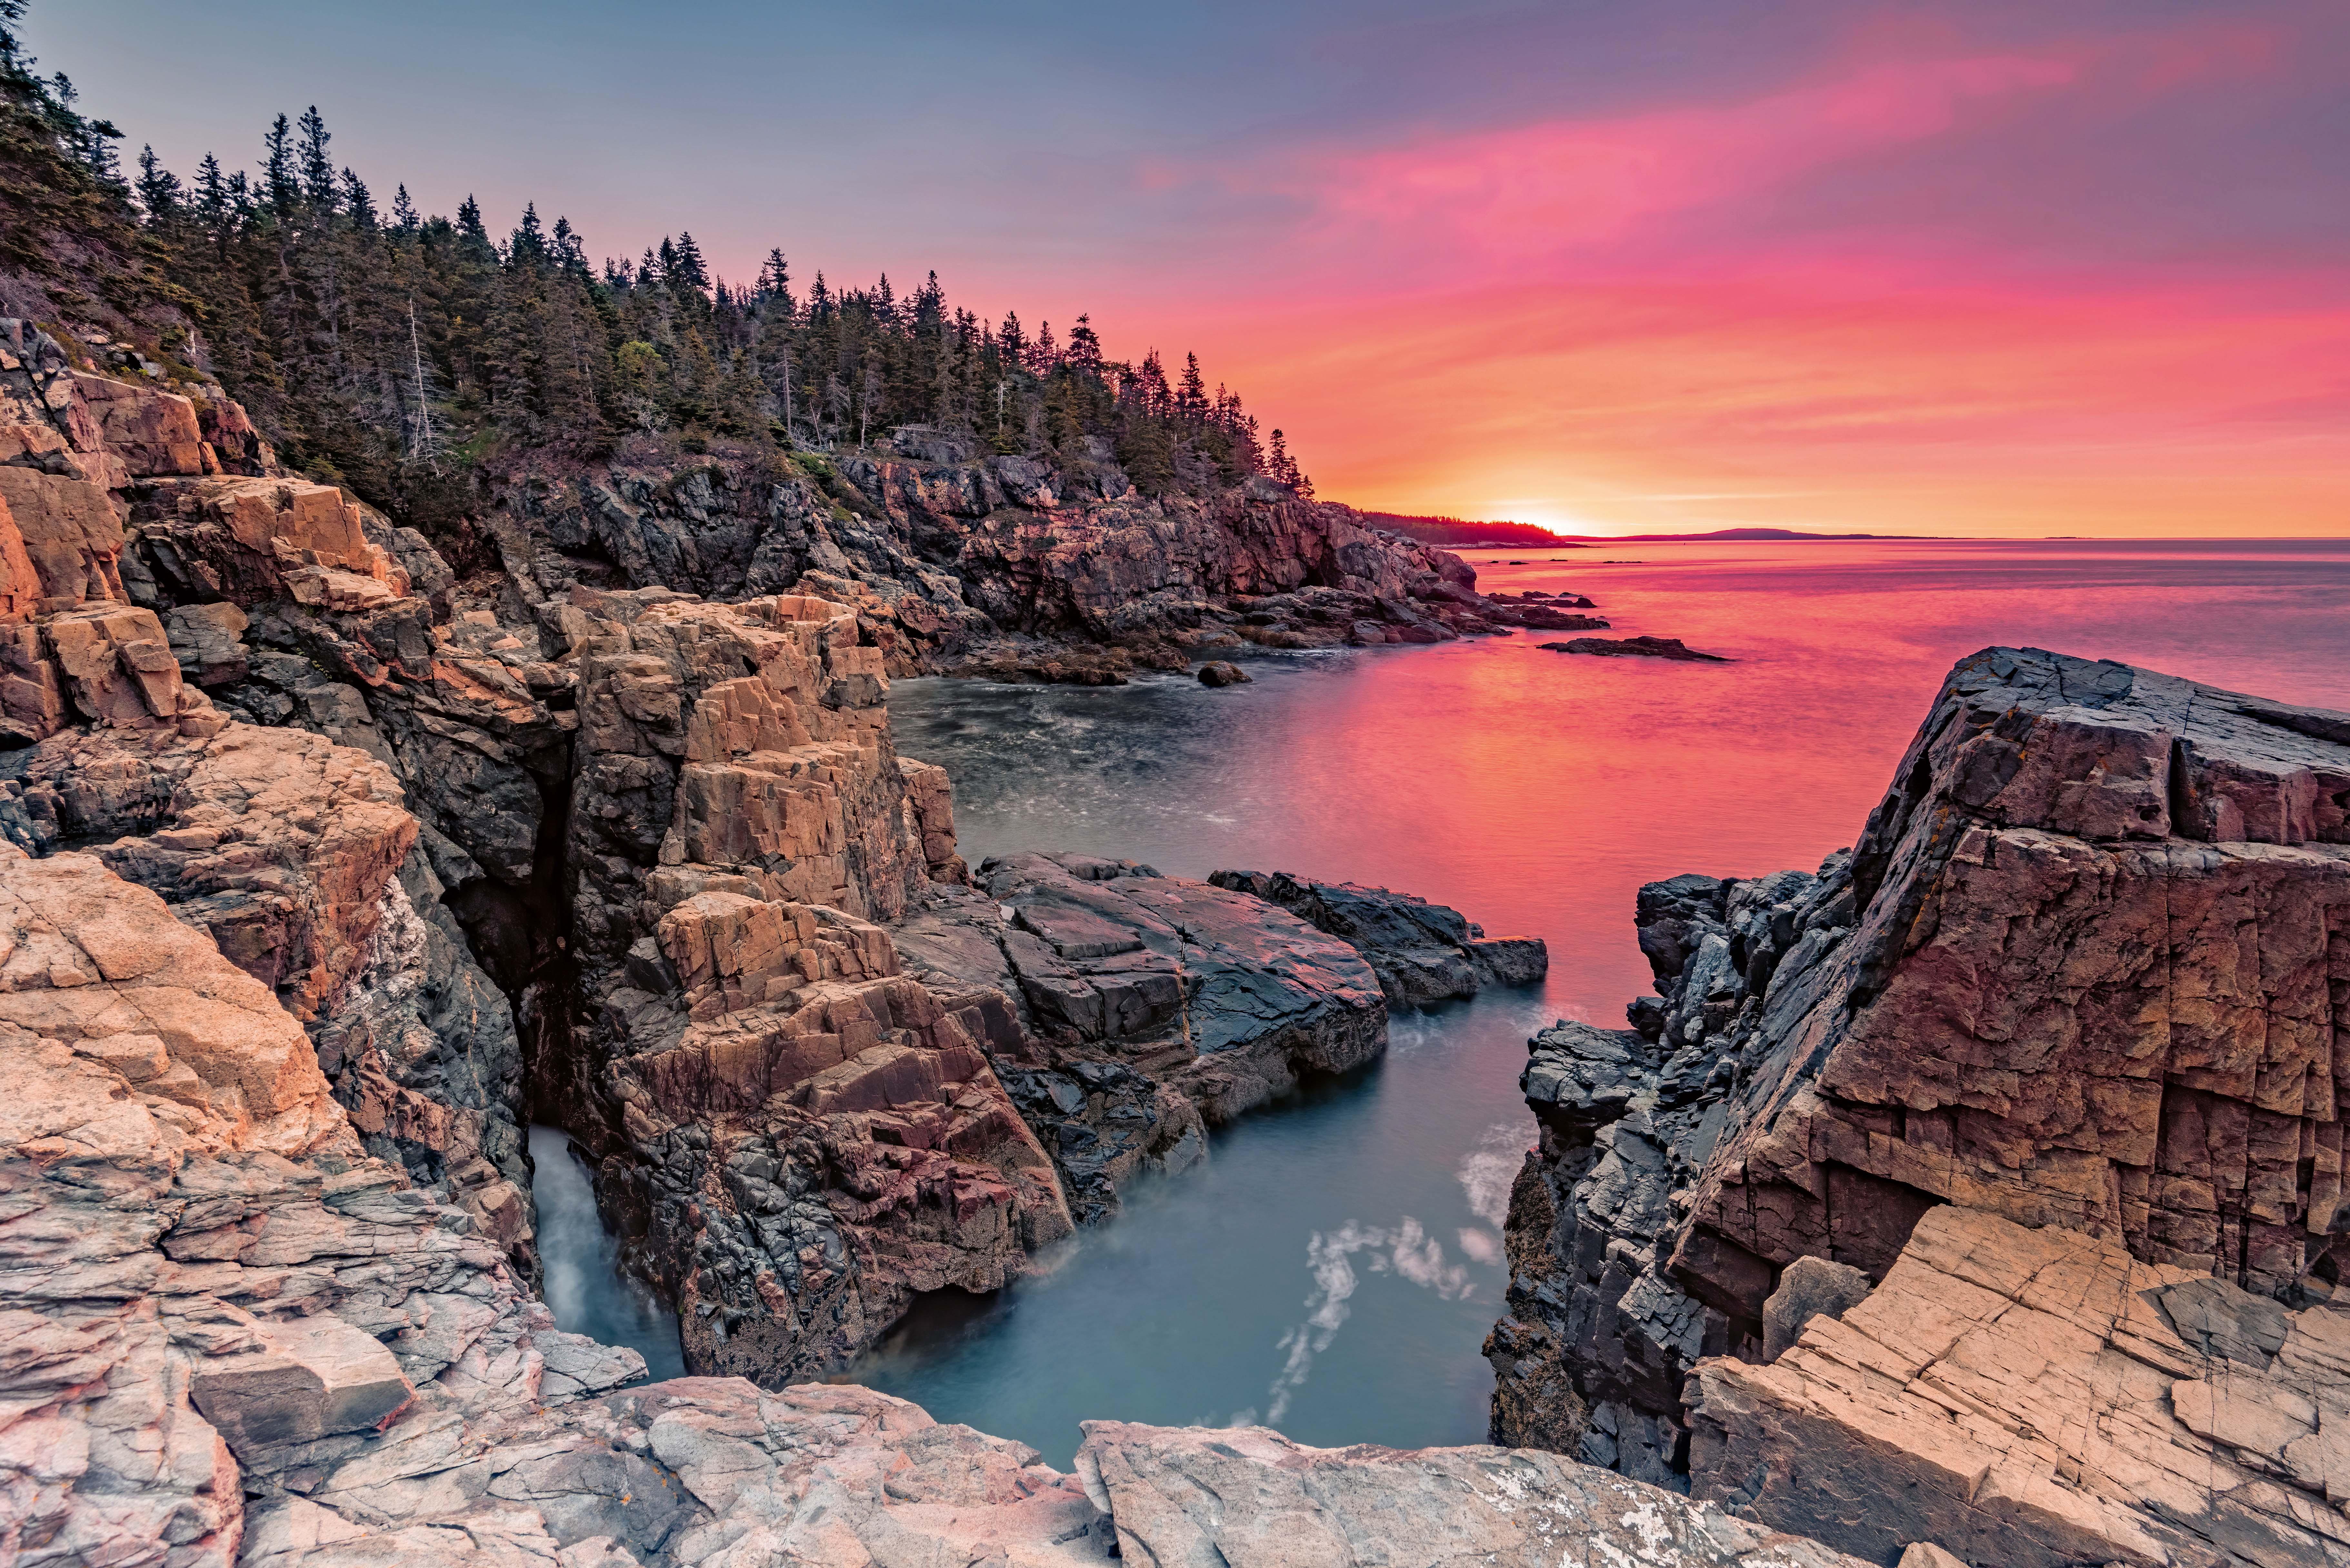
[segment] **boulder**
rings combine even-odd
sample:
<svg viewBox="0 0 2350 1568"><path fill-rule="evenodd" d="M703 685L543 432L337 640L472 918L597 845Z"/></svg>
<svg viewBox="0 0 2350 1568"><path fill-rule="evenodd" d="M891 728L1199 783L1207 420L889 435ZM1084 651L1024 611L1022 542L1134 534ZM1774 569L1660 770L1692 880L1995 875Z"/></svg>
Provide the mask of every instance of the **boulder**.
<svg viewBox="0 0 2350 1568"><path fill-rule="evenodd" d="M1196 676L1201 684L1212 688L1221 688L1242 683L1252 683L1253 678L1241 666L1227 661L1211 660L1201 665Z"/></svg>
<svg viewBox="0 0 2350 1568"><path fill-rule="evenodd" d="M1764 1360L1774 1361L1795 1343L1810 1322L1818 1317L1840 1319L1847 1309L1864 1300L1874 1287L1871 1278L1861 1270L1817 1257L1798 1258L1782 1272L1778 1287L1765 1302L1762 1315Z"/></svg>
<svg viewBox="0 0 2350 1568"><path fill-rule="evenodd" d="M255 1349L244 1355L213 1359L191 1379L190 1395L195 1406L241 1459L276 1446L314 1442L328 1436L376 1429L396 1416L414 1397L414 1390L389 1349L380 1340L329 1313L314 1317L283 1320L257 1329Z"/></svg>

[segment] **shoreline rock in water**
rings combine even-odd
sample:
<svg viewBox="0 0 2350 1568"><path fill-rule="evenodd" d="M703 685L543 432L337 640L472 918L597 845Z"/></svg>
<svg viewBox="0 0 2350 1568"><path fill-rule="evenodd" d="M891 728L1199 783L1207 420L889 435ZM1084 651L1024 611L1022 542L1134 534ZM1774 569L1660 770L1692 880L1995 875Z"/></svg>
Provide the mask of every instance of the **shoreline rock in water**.
<svg viewBox="0 0 2350 1568"><path fill-rule="evenodd" d="M1680 639L1645 636L1623 639L1577 638L1563 642L1538 644L1543 650L1574 654L1609 657L1641 657L1688 661L1729 662L1728 658L1688 649Z"/></svg>
<svg viewBox="0 0 2350 1568"><path fill-rule="evenodd" d="M1353 949L1253 896L1129 863L1074 855L1023 855L989 859L979 870L976 888L937 888L891 933L910 970L937 994L1000 997L1011 1010L991 1038L997 1073L1054 1156L1077 1218L1089 1220L1116 1211L1118 1188L1146 1165L1177 1169L1204 1156L1204 1131L1293 1091L1303 1075L1345 1073L1375 1060L1387 1047L1387 1008L1375 974Z"/></svg>
<svg viewBox="0 0 2350 1568"><path fill-rule="evenodd" d="M1565 1023L1534 1036L1523 1084L1543 1134L1512 1192L1508 1313L1490 1336L1495 1440L1559 1448L1874 1556L1897 1539L1936 1541L1972 1563L2342 1561L2350 1541L2314 1455L2330 1408L2350 1408L2350 1356L2296 1351L2290 1397L2251 1386L2219 1418L2197 1384L2227 1381L2199 1345L2256 1339L2266 1369L2285 1345L2350 1339L2333 1298L2345 1261L2335 1096L2350 961L2350 718L2037 650L1989 649L1959 662L1856 847L1804 872L1738 881L1687 875L1641 889L1637 926L1659 991L1631 1004L1629 1031ZM1821 1256L1887 1283L1841 1317L1818 1317L1763 1375L1764 1324L1788 1264ZM1974 1376L2007 1352L1992 1321L1928 1269L2054 1316L2013 1320L2044 1376ZM2071 1306L1998 1273L1995 1258L2054 1247ZM2198 1282L2162 1333L2137 1323L2138 1294ZM1970 1475L1956 1505L1944 1459ZM2167 1490L2163 1475L2222 1477ZM2026 1439L1991 1439L1977 1417ZM1901 1321L1941 1302L1932 1325Z"/></svg>
<svg viewBox="0 0 2350 1568"><path fill-rule="evenodd" d="M1522 986L1539 982L1548 972L1547 944L1539 937L1487 938L1482 928L1449 908L1411 895L1352 884L1315 883L1287 874L1226 869L1212 873L1208 880L1216 887L1250 894L1284 909L1354 947L1370 964L1390 1005L1417 1007L1474 996L1484 985Z"/></svg>

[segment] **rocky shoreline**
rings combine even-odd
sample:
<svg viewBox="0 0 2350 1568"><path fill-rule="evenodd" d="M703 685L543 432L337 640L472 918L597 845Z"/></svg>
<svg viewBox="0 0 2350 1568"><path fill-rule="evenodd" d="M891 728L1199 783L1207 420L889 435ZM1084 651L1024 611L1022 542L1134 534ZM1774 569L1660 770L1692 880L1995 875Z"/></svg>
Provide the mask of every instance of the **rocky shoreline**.
<svg viewBox="0 0 2350 1568"><path fill-rule="evenodd" d="M1562 1022L1534 1038L1523 1085L1542 1132L1512 1192L1491 1449L1308 1450L1271 1433L1090 1425L1073 1472L873 1392L803 1382L866 1348L924 1291L996 1289L1073 1227L1113 1217L1135 1176L1202 1158L1208 1128L1382 1054L1390 1012L1541 979L1547 950L1402 893L1238 868L1197 880L1074 854L962 860L945 773L894 751L889 681L919 670L1093 680L1221 646L1363 646L1591 621L1558 596L1479 596L1465 566L1259 482L1214 500L1142 501L1100 453L1067 470L920 452L775 475L553 472L504 492L470 559L281 470L235 404L113 380L60 340L12 322L0 375L0 898L1 1228L0 1546L13 1562L140 1565L962 1563L1630 1561L1667 1564L2350 1563L2350 1315L2333 1307L2343 1256L2334 1043L2350 1010L2350 719L2034 650L1991 649L1959 665L1857 844L1810 873L1651 884L1636 921L1659 985L1618 1031ZM539 1302L525 1125L559 1122L588 1155L629 1263L677 1304L691 1377L643 1387L639 1356L558 1331Z"/></svg>
<svg viewBox="0 0 2350 1568"><path fill-rule="evenodd" d="M2343 1484L2326 1466L2350 1407L2350 1316L2331 1305L2341 1274L2336 1044L2350 1023L2350 719L2038 650L1988 649L1955 668L1858 844L1812 872L1731 880L1687 875L1641 889L1637 930L1659 989L1632 1003L1627 1031L1563 1023L1534 1037L1523 1085L1543 1129L1511 1198L1509 1309L1485 1346L1497 1373L1492 1439L1567 1451L1882 1563L1906 1542L1930 1540L1970 1563L2350 1562ZM1793 1265L1825 1258L1851 1283L1839 1293Z"/></svg>

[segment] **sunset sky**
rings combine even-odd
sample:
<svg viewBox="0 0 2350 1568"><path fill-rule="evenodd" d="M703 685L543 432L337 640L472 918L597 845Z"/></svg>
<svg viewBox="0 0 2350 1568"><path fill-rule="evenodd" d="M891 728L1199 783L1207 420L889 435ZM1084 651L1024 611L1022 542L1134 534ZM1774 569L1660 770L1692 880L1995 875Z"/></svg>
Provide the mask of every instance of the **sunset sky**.
<svg viewBox="0 0 2350 1568"><path fill-rule="evenodd" d="M954 303L1066 325L1088 310L1115 357L1197 350L1299 454L1327 498L1611 534L1746 525L1964 534L2350 535L2350 5L2310 3L1716 3L1059 5L809 6L679 0L662 6L434 0L366 6L277 0L36 0L24 32L43 64L184 175L206 149L249 166L269 114L318 103L346 161L386 198L399 181L432 213L475 193L500 233L530 200L585 230L591 256L629 255L681 228L732 277L780 244L801 278L911 283L935 267Z"/></svg>

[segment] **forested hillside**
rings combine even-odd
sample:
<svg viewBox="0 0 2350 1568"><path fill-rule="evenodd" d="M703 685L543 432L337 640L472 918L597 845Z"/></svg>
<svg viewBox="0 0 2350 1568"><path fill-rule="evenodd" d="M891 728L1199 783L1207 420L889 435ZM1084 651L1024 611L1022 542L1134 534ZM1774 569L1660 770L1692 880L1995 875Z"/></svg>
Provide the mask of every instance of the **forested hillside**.
<svg viewBox="0 0 2350 1568"><path fill-rule="evenodd" d="M599 257L566 219L527 208L499 235L470 197L452 217L420 213L401 183L386 195L338 157L318 109L262 127L253 165L208 153L193 171L172 171L146 149L126 161L120 128L84 111L64 75L41 76L14 34L25 0L0 0L0 310L51 327L93 322L140 346L159 379L194 383L212 377L247 409L288 463L426 527L467 509L478 480L538 452L594 461L629 437L739 457L866 445L900 426L923 425L965 449L1056 458L1098 437L1143 494L1205 493L1261 472L1311 494L1278 430L1264 437L1237 394L1208 381L1193 355L1171 372L1154 349L1137 362L1109 358L1093 324L984 320L950 303L934 272L910 288L795 277L780 245L749 280L719 278L686 230L629 258Z"/></svg>

